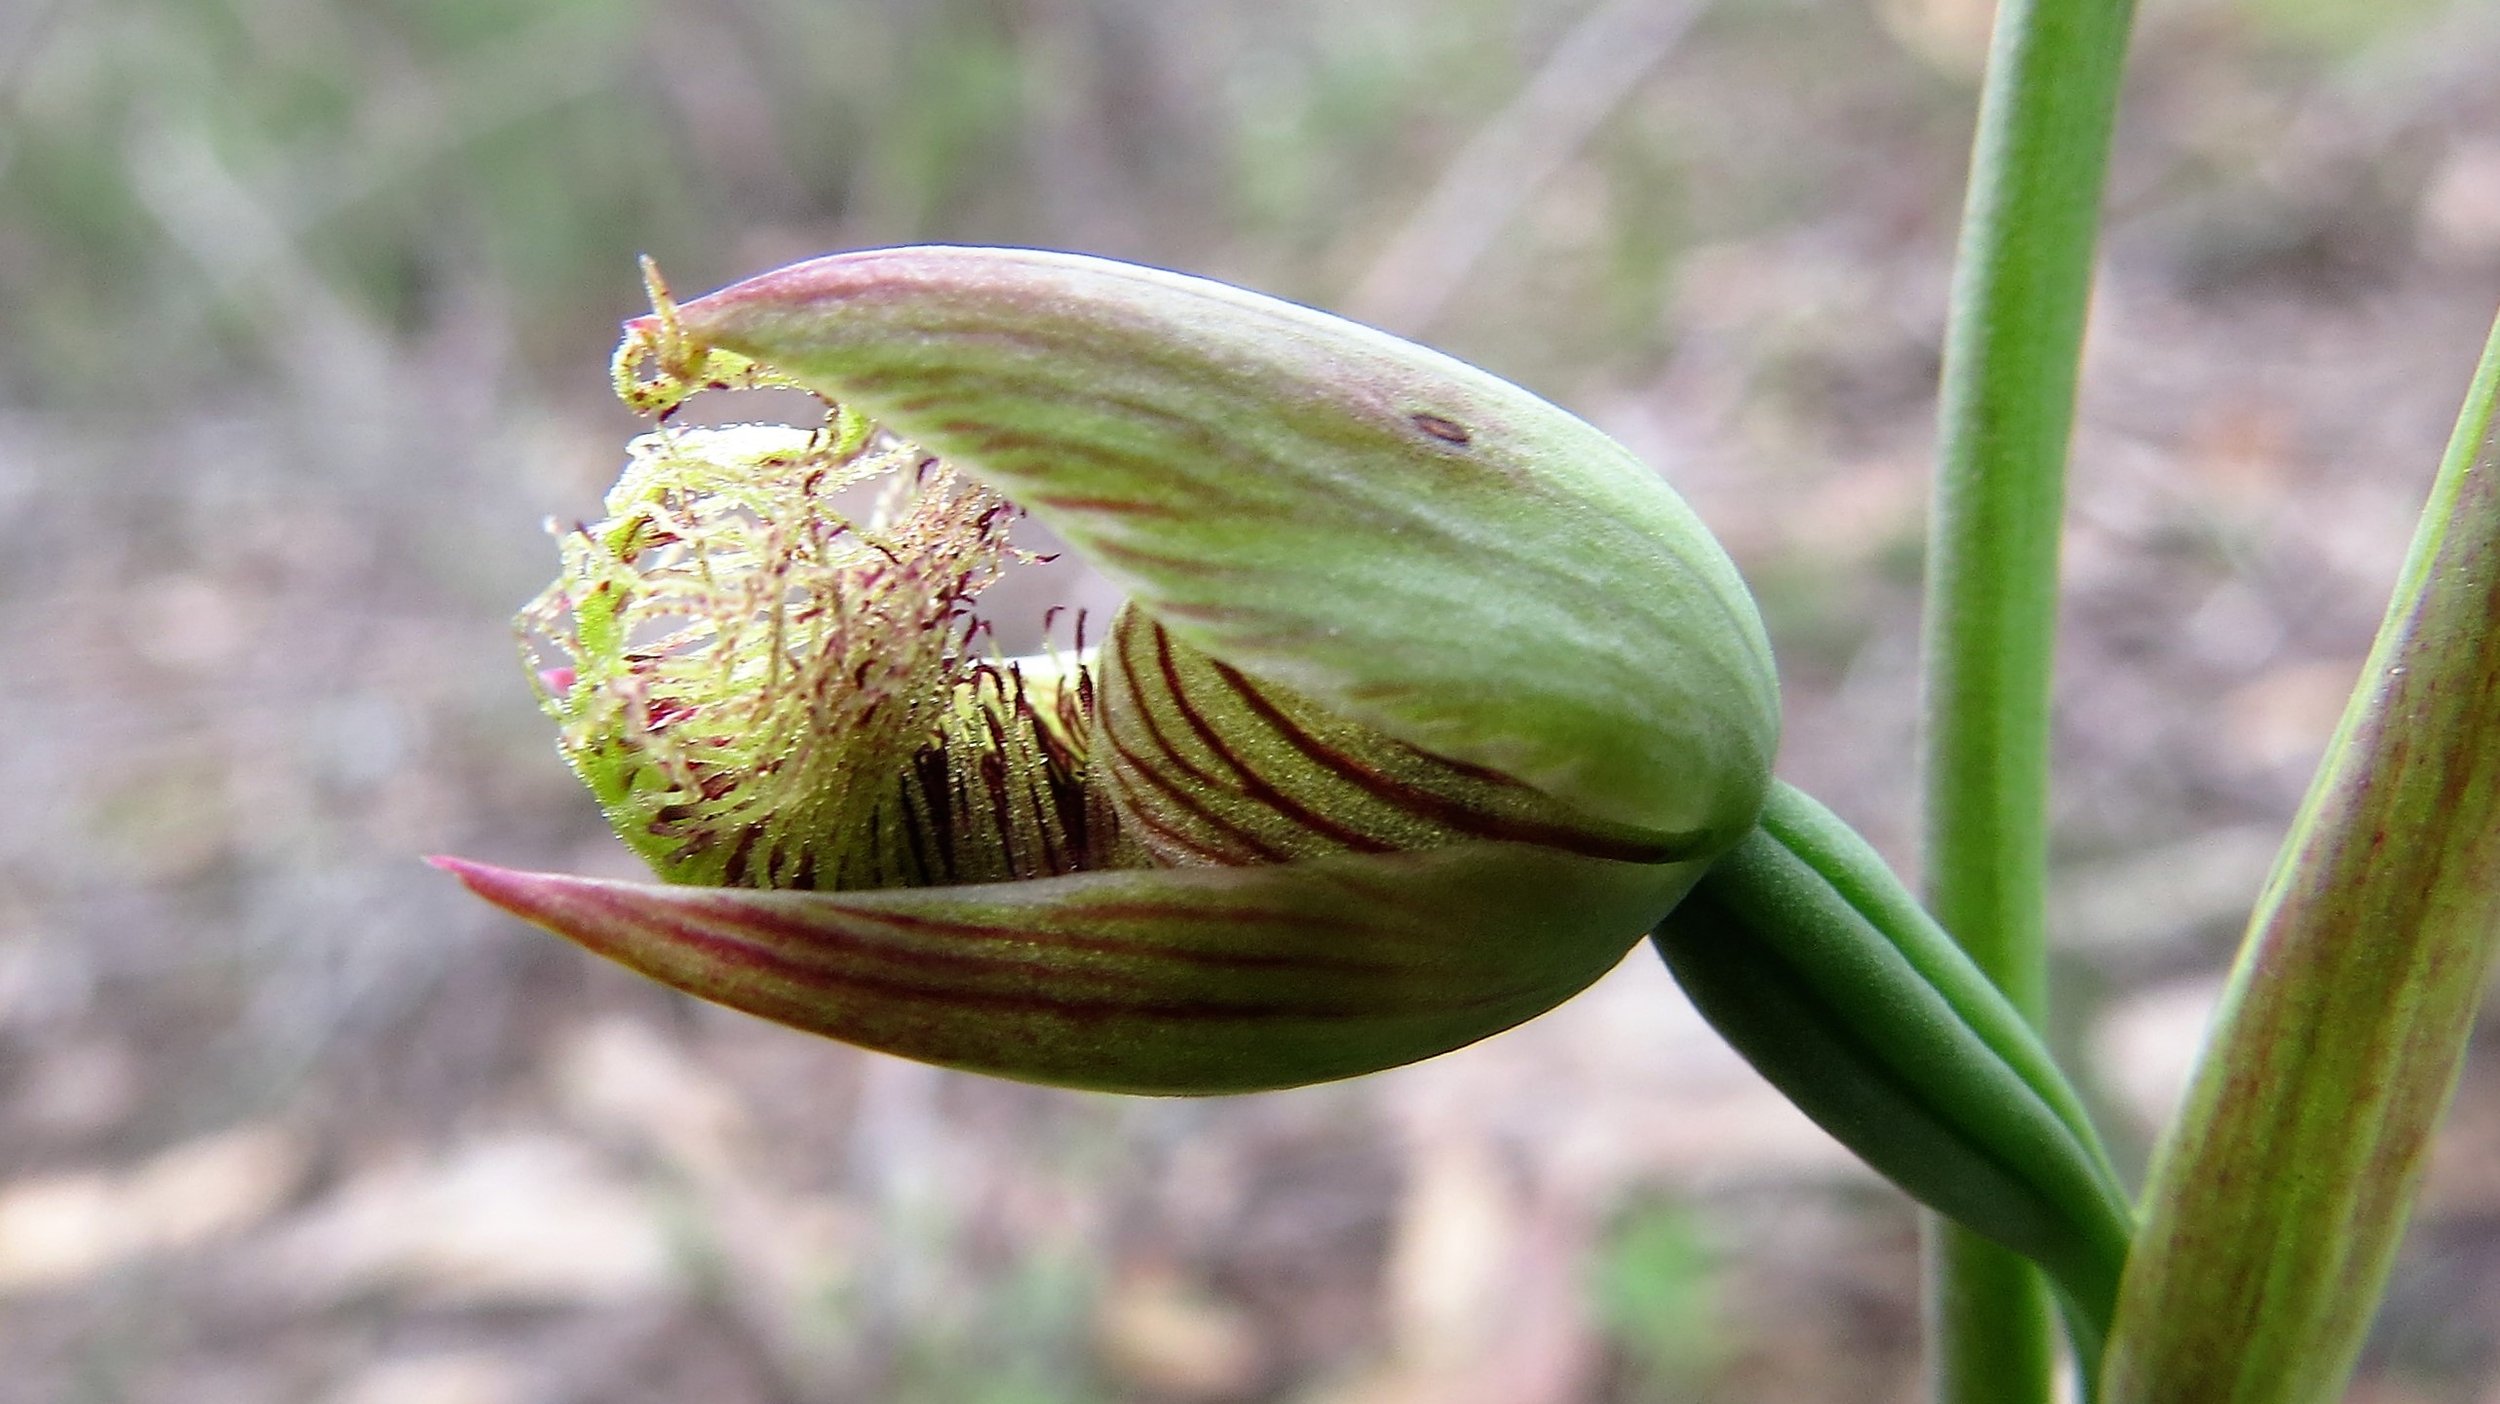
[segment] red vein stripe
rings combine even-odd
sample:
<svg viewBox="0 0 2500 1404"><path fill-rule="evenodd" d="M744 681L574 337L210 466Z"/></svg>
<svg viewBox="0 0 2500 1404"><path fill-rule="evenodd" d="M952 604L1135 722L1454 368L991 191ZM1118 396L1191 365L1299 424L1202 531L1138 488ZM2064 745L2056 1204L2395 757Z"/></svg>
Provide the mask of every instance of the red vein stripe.
<svg viewBox="0 0 2500 1404"><path fill-rule="evenodd" d="M1116 515L1174 517L1182 515L1180 509L1169 504L1106 496L1089 496L1069 494L1028 494L1023 499L1027 505L1068 512Z"/></svg>
<svg viewBox="0 0 2500 1404"><path fill-rule="evenodd" d="M1016 989L975 989L953 984L917 982L852 966L825 967L809 961L798 951L761 943L745 919L721 924L651 923L628 892L576 879L563 879L558 901L521 888L551 880L545 875L517 874L463 863L452 870L479 894L584 945L656 974L667 965L666 954L691 952L723 972L748 969L817 991L846 989L901 999L1076 1017L1145 1015L1180 1020L1363 1017L1391 1013L1454 1012L1510 1004L1536 993L1530 988L1481 990L1463 999L1401 999L1395 1011L1383 1011L1382 997L1424 994L1403 966L1353 968L1387 978L1348 989L1333 982L1301 983L1295 991L1303 1001L1139 1000L1103 995L1050 997L1034 992L1028 978ZM1144 990L1162 988L1150 973L1085 971L1063 973L1098 989L1106 982ZM1123 947L1176 967L1229 963L1234 954ZM897 961L903 971L965 964L963 957ZM1342 961L1293 957L1272 960L1276 968L1344 966ZM616 932L654 932L660 940L649 946L607 937ZM1350 997L1309 1000L1322 991ZM1013 972L1028 977L1037 973L1026 967Z"/></svg>
<svg viewBox="0 0 2500 1404"><path fill-rule="evenodd" d="M1146 731L1152 756L1169 764L1206 791L1227 789L1218 778L1199 767L1173 747L1139 683L1138 672L1129 654L1135 630L1117 628L1111 660L1134 705L1127 708L1103 708L1101 732L1124 765L1112 768L1113 776L1123 779L1141 779L1205 824L1220 839L1228 839L1262 862L1282 862L1293 856L1256 831L1211 809L1204 800L1130 746L1121 734L1121 724L1131 718Z"/></svg>
<svg viewBox="0 0 2500 1404"><path fill-rule="evenodd" d="M1073 1020L1154 1018L1191 1022L1378 1018L1384 1014L1455 1013L1518 1002L1529 991L1501 990L1453 1000L1416 1000L1384 1009L1384 993L1418 993L1412 984L1362 990L1355 998L1315 999L1304 1003L1051 997L1035 992L1029 983L1019 990L973 990L945 984L923 985L848 969L830 970L803 965L774 950L740 941L733 933L671 931L666 950L700 952L709 962L780 978L813 994L843 991L894 1000L934 1004L958 1011L968 1008L1061 1017ZM610 948L605 952L652 974L661 962L637 960L638 951ZM812 1002L792 1005L821 1020L822 1010ZM1297 993L1314 994L1320 991L1307 987Z"/></svg>
<svg viewBox="0 0 2500 1404"><path fill-rule="evenodd" d="M1118 480L1152 484L1170 477L1170 464L1165 457L1092 441L1074 446L1065 438L1032 431L1004 428L962 418L954 418L927 425L924 432L932 439L942 435L956 441L973 464L1043 480L1065 479L1073 448L1085 465L1110 471ZM1172 518L1185 515L1178 506L1118 494L1053 496L1037 493L1020 495L1022 502ZM1221 490L1220 485L1200 482L1192 493L1189 513L1247 514L1259 509L1257 501Z"/></svg>
<svg viewBox="0 0 2500 1404"><path fill-rule="evenodd" d="M1488 840L1536 844L1594 858L1633 862L1665 862L1681 856L1670 844L1610 837L1563 823L1492 813L1389 773L1356 754L1330 745L1298 724L1240 672L1219 660L1209 659L1212 671L1281 738L1307 758L1389 805L1406 810L1448 828ZM1527 795L1535 792L1496 772L1468 766L1471 777ZM1408 753L1428 763L1462 769L1426 752L1401 745Z"/></svg>
<svg viewBox="0 0 2500 1404"><path fill-rule="evenodd" d="M1039 947L1159 966L1244 971L1322 971L1402 982L1418 968L1402 961L1349 956L1341 939L1329 951L1218 949L1078 934L1060 929L1016 929L953 918L852 907L841 908L839 922L815 920L745 903L732 903L562 875L525 873L450 861L444 865L481 897L586 944L613 945L600 932L636 931L654 934L666 945L705 932L769 952L794 971L848 969L823 961L855 958L909 969L957 971L1026 980L1037 974L1031 954ZM1304 938L1400 934L1372 928L1355 934L1342 922L1310 914L1264 908L1114 902L1077 906L1055 915L1110 922L1124 920L1189 922L1261 927ZM1095 984L1154 985L1138 971L1114 966L1060 967L1050 973ZM966 943L949 949L923 944L930 940Z"/></svg>
<svg viewBox="0 0 2500 1404"><path fill-rule="evenodd" d="M1139 769L1134 757L1115 737L1110 738L1113 749L1127 765L1107 767L1105 772L1125 803L1120 813L1123 821L1147 829L1171 849L1182 851L1210 865L1238 866L1250 861L1284 861L1280 858L1246 859L1236 850L1220 846L1196 834L1188 833L1159 811L1159 807L1145 802L1141 786L1152 783L1168 797L1188 806L1195 806L1195 798L1175 789L1164 776ZM1169 859L1171 852L1159 850L1157 856ZM1214 818L1201 812L1200 817L1214 824Z"/></svg>
<svg viewBox="0 0 2500 1404"><path fill-rule="evenodd" d="M1322 814L1293 796L1287 795L1248 765L1206 719L1183 682L1166 633L1149 619L1142 626L1152 630L1158 671L1172 703L1206 749L1239 777L1242 790L1256 801L1278 812L1280 817L1351 851L1377 853L1395 851L1395 845ZM1126 667L1128 655L1124 649L1121 660Z"/></svg>
<svg viewBox="0 0 2500 1404"><path fill-rule="evenodd" d="M1097 536L1088 540L1086 549L1094 555L1134 569L1154 571L1164 579L1158 581L1158 587L1177 577L1216 577L1237 572L1235 568L1221 565L1201 557L1153 550Z"/></svg>
<svg viewBox="0 0 2500 1404"><path fill-rule="evenodd" d="M1336 425L1331 415L1294 424L1290 430L1304 451L1287 454L1268 452L1207 428L1205 411L1180 403L1104 391L1101 384L1134 365L1134 357L1107 358L1111 374L1084 375L1071 372L1069 346L1037 341L1036 348L1052 367L1047 372L994 363L965 366L918 365L906 373L852 372L840 377L852 393L881 402L871 409L900 419L949 414L945 424L897 424L905 432L947 432L956 425L988 435L986 420L1011 421L1016 415L981 416L984 406L1047 403L1082 408L1129 429L1165 435L1203 456L1231 463L1246 482L1290 480L1306 491L1315 488L1374 510L1397 508L1405 492L1386 487L1367 493L1337 475L1300 466L1329 459L1331 450L1366 451L1380 439L1411 441L1411 425L1371 422L1359 413ZM1161 454L1142 455L1113 449L1094 433L1037 436L1055 453L1036 462L1044 474L1074 446L1086 457L1121 461L1160 477L1169 473ZM1211 369L1201 389L1222 391L1248 412L1259 408L1226 373ZM1483 466L1464 454L1436 457L1439 467ZM1210 495L1219 490L1205 475L1193 475L1194 490ZM1402 520L1421 520L1409 509L1394 512ZM1167 376L1178 368L1158 364L1156 375ZM891 399L879 394L890 385L902 392ZM968 339L1015 340L1011 336Z"/></svg>
<svg viewBox="0 0 2500 1404"><path fill-rule="evenodd" d="M813 968L849 968L849 960L865 960L921 971L951 970L973 977L988 975L1023 981L1036 975L1033 952L1044 948L1128 962L1235 972L1310 970L1335 974L1396 979L1412 972L1407 964L1344 955L1336 954L1205 948L1077 935L1063 930L1014 931L845 909L839 925L747 909L727 912L714 908L690 918L714 929L749 933L788 960ZM1116 965L1058 968L1055 974L1092 983L1137 986L1156 982ZM1253 912L1251 923L1314 937L1343 934L1342 924ZM1184 919L1204 923L1237 920L1216 912L1193 913ZM612 909L629 921L635 905L625 899ZM968 943L951 947L924 944L933 935L937 940ZM813 955L838 962L822 967ZM665 923L672 932L682 924Z"/></svg>

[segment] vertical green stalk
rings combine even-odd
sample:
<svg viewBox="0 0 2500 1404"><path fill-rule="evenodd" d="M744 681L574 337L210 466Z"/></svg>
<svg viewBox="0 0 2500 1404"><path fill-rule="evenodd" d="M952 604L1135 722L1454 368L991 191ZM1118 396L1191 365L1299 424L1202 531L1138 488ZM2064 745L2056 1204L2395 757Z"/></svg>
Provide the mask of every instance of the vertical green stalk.
<svg viewBox="0 0 2500 1404"><path fill-rule="evenodd" d="M2044 904L2049 697L2063 477L2104 176L2133 0L2002 0L1984 84L1945 355L1927 581L1925 856L1930 908L2023 1012L2037 1023L2045 1006ZM1949 1225L1932 1224L1930 1307L1939 1404L2016 1404L2050 1397L2050 1301L2037 1273L2010 1253Z"/></svg>

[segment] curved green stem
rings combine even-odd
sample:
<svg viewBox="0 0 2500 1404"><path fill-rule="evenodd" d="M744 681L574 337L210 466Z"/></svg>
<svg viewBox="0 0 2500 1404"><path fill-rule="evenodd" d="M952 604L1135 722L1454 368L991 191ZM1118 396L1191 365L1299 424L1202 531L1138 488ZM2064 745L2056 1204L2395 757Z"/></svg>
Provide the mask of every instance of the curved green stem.
<svg viewBox="0 0 2500 1404"><path fill-rule="evenodd" d="M1946 349L1928 576L1926 862L1930 908L2022 1012L2036 1023L2045 1005L2044 909L2048 708L2062 486L2097 218L2133 0L2003 0L1983 95ZM1995 1248L1943 1226L1932 1250L1931 1310L1937 1337L1936 1398L1943 1404L2022 1404L2050 1397L2047 1301L2029 1275Z"/></svg>
<svg viewBox="0 0 2500 1404"><path fill-rule="evenodd" d="M2126 1197L2079 1100L2021 1015L1925 913L1863 840L1804 793L1777 785L1756 832L1718 862L1652 936L1682 987L1723 1036L1816 1122L1923 1203L2048 1269L2081 1346L2094 1351L2107 1330L2131 1230Z"/></svg>

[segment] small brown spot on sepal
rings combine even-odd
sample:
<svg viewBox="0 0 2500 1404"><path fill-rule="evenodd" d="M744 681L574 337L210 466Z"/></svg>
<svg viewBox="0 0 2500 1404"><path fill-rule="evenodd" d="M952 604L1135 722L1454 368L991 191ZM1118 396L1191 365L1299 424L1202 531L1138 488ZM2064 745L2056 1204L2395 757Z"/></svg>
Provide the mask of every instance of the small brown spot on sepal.
<svg viewBox="0 0 2500 1404"><path fill-rule="evenodd" d="M1472 441L1470 431L1461 424L1442 416L1426 412L1417 412L1410 415L1410 419L1417 429L1437 440L1455 446L1467 446Z"/></svg>

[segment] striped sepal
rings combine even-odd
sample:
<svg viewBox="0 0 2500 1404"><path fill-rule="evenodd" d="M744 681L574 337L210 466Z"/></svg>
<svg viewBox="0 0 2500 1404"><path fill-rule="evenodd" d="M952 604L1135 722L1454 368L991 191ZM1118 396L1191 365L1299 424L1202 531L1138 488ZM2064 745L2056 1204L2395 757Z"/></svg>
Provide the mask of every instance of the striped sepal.
<svg viewBox="0 0 2500 1404"><path fill-rule="evenodd" d="M1416 854L1350 855L1256 868L1132 870L940 888L837 893L704 889L516 872L450 859L435 860L487 900L675 988L801 1029L937 1064L1057 1084L1166 1095L1233 1092L1335 1079L1403 1064L1482 1038L1545 1010L1601 975L1698 877L1702 864L1622 864L1514 844L1469 844Z"/></svg>

